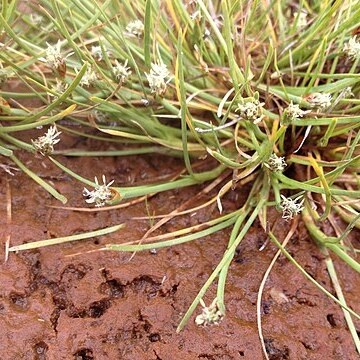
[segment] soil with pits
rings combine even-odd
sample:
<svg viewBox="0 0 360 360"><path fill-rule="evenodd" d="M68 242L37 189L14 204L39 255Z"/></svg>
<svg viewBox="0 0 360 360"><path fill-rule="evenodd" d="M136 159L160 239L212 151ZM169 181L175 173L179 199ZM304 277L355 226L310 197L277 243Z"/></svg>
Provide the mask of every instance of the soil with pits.
<svg viewBox="0 0 360 360"><path fill-rule="evenodd" d="M268 238L257 220L240 245L230 267L226 289L226 315L219 325L203 327L195 326L194 317L201 312L199 307L181 334L176 333L176 327L199 290L220 260L227 245L230 229L192 242L151 252L139 252L130 260L131 254L105 251L91 252L109 243L119 243L140 239L152 224L151 219L137 220L132 218L150 215L166 214L197 194L204 185L158 194L148 200L147 205L140 203L125 209L97 212L78 212L48 207L62 205L20 171L10 176L0 167L0 236L2 243L0 256L4 259L4 242L9 233L11 246L33 241L85 232L116 224L126 223L125 228L111 235L11 254L7 262L1 261L0 286L0 360L64 360L103 360L108 359L145 360L252 360L263 359L256 321L256 301L260 283L277 249L269 242L263 251L258 250ZM341 309L313 285L282 255L271 272L264 291L262 305L263 333L269 359L321 359L354 360L358 357ZM164 156L148 155L117 158L68 158L56 156L58 160L88 179L105 174L108 180L115 179L115 186L142 184L169 176L182 169L182 162ZM15 154L30 168L69 199L67 206L85 206L81 185L53 165L49 159L19 151ZM296 260L321 284L334 294L323 257L301 223L287 247ZM359 313L360 280L354 271L334 257L336 268L349 306ZM155 233L160 234L197 224L218 216L218 209L214 205L189 216L182 216L173 219ZM85 148L95 150L103 149L104 144L62 135L62 141L57 148ZM249 191L247 186L228 193L223 202L224 211L234 210L242 205ZM280 219L275 232L281 241L289 231L289 224ZM214 284L205 296L205 301L208 305L215 298L216 288ZM7 222L7 206L10 200L12 207L12 223ZM25 135L25 140L41 135L42 129ZM359 233L353 232L354 247L359 247ZM270 215L271 222L280 215L274 211ZM1 157L1 164L9 163L6 157ZM9 185L11 195L6 194Z"/></svg>

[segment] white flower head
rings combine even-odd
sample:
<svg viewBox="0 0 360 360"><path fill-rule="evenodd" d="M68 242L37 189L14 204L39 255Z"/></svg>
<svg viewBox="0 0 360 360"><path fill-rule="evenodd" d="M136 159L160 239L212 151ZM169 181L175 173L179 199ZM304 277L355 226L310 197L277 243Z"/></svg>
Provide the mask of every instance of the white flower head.
<svg viewBox="0 0 360 360"><path fill-rule="evenodd" d="M35 13L31 13L30 16L30 18L33 24L35 25L39 25L43 22L44 18L39 14Z"/></svg>
<svg viewBox="0 0 360 360"><path fill-rule="evenodd" d="M168 78L170 74L165 64L161 62L157 63L152 63L151 66L150 73L145 73L147 80L148 80L151 91L151 93L154 93L160 95L160 96L164 94L167 88L167 84L170 82L171 78Z"/></svg>
<svg viewBox="0 0 360 360"><path fill-rule="evenodd" d="M200 10L196 10L195 12L190 15L190 17L193 21L195 20L200 21L202 17L201 11Z"/></svg>
<svg viewBox="0 0 360 360"><path fill-rule="evenodd" d="M260 103L258 99L253 99L255 100L238 103L238 108L234 111L238 112L241 118L252 121L255 124L259 123L262 119L263 118L262 111L264 103Z"/></svg>
<svg viewBox="0 0 360 360"><path fill-rule="evenodd" d="M85 201L90 204L95 202L95 206L98 207L104 206L108 200L112 199L112 193L110 187L113 184L114 180L110 181L107 185L106 183L106 179L104 175L102 176L103 184L99 184L97 177L95 177L95 185L94 190L89 191L88 189L84 188L83 192L83 196L88 198Z"/></svg>
<svg viewBox="0 0 360 360"><path fill-rule="evenodd" d="M126 26L126 30L128 34L133 36L140 37L143 35L144 30L144 26L143 22L137 19L137 20L132 21Z"/></svg>
<svg viewBox="0 0 360 360"><path fill-rule="evenodd" d="M281 195L282 200L280 206L280 207L283 212L282 218L289 220L293 218L294 216L299 214L305 208L301 205L303 205L304 201L304 199L301 200L302 196L300 196L294 199L288 198L284 197L286 196Z"/></svg>
<svg viewBox="0 0 360 360"><path fill-rule="evenodd" d="M208 40L211 34L211 31L206 27L205 26L204 35L203 33L203 38L204 40Z"/></svg>
<svg viewBox="0 0 360 360"><path fill-rule="evenodd" d="M54 145L58 143L61 140L57 137L62 133L57 131L56 125L54 125L49 128L45 135L41 136L35 140L31 140L33 146L35 150L44 156L51 154L54 150Z"/></svg>
<svg viewBox="0 0 360 360"><path fill-rule="evenodd" d="M51 90L52 89L55 92L61 94L66 91L67 87L68 89L68 84L65 82L57 78L56 79L56 84L52 86ZM54 94L50 93L48 93L49 95L50 96L55 98L56 100L58 97L58 96Z"/></svg>
<svg viewBox="0 0 360 360"><path fill-rule="evenodd" d="M322 93L316 92L306 97L306 99L312 107L319 109L317 110L323 110L321 111L328 109L331 105L331 103L332 95L327 93Z"/></svg>
<svg viewBox="0 0 360 360"><path fill-rule="evenodd" d="M301 118L308 113L312 112L311 111L311 110L301 110L298 104L293 104L293 102L291 101L287 108L284 110L284 114L287 120L291 122L292 121Z"/></svg>
<svg viewBox="0 0 360 360"><path fill-rule="evenodd" d="M353 36L348 42L344 44L343 51L344 52L346 53L348 57L354 60L360 58L360 41L359 43L356 39L356 36Z"/></svg>
<svg viewBox="0 0 360 360"><path fill-rule="evenodd" d="M101 123L106 123L109 118L107 113L103 112L99 110L96 109L92 111L91 114L95 120Z"/></svg>
<svg viewBox="0 0 360 360"><path fill-rule="evenodd" d="M202 299L200 299L200 302L203 308L201 314L196 317L195 322L198 326L203 325L205 326L215 324L217 325L222 319L223 315L219 309L216 297L208 308Z"/></svg>
<svg viewBox="0 0 360 360"><path fill-rule="evenodd" d="M92 66L89 66L86 71L81 80L79 84L80 86L84 86L89 87L95 83L98 79L98 77ZM78 70L76 70L76 73L78 73Z"/></svg>
<svg viewBox="0 0 360 360"><path fill-rule="evenodd" d="M124 84L127 80L129 76L130 76L132 72L130 69L131 68L127 66L128 62L128 60L125 60L124 64L119 63L116 59L115 62L115 66L113 66L112 70L115 77L119 82L120 84Z"/></svg>
<svg viewBox="0 0 360 360"><path fill-rule="evenodd" d="M162 62L157 62L159 63L152 63L150 73L155 76L158 76L164 78L168 77L170 73L169 72L166 65Z"/></svg>
<svg viewBox="0 0 360 360"><path fill-rule="evenodd" d="M287 164L284 157L279 157L274 153L273 153L266 164L273 172L280 172L284 171L284 170L287 165Z"/></svg>
<svg viewBox="0 0 360 360"><path fill-rule="evenodd" d="M352 89L349 85L349 87L344 88L341 92L339 96L341 95L342 98L353 97L354 97L354 94L352 93Z"/></svg>
<svg viewBox="0 0 360 360"><path fill-rule="evenodd" d="M103 51L101 46L99 45L95 46L92 46L91 50L91 54L96 61L102 61L103 59ZM104 47L105 52L107 52L106 48Z"/></svg>
<svg viewBox="0 0 360 360"><path fill-rule="evenodd" d="M300 30L306 27L307 25L307 13L303 11L299 11L301 12L295 12L293 16L294 16L294 20L295 22L297 18L297 21L296 26L297 30Z"/></svg>
<svg viewBox="0 0 360 360"><path fill-rule="evenodd" d="M45 58L42 57L38 59L46 63L47 63L48 66L55 70L60 68L64 66L66 58L72 55L74 53L69 53L68 55L64 57L61 52L61 42L59 39L58 41L55 45L51 45L48 43L46 43L48 47L46 51L46 55Z"/></svg>
<svg viewBox="0 0 360 360"><path fill-rule="evenodd" d="M352 92L352 88L349 86L350 87L346 87L343 89L341 91L335 99L332 104L332 108L335 108L338 103L343 99L351 97L355 96L354 95Z"/></svg>

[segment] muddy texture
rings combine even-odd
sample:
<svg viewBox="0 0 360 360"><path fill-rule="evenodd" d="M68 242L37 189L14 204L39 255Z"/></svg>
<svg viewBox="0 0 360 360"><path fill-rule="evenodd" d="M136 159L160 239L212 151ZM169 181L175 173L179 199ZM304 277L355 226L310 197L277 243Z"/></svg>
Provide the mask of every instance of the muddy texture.
<svg viewBox="0 0 360 360"><path fill-rule="evenodd" d="M239 247L229 271L226 296L227 314L218 326L196 327L193 316L184 331L177 335L175 330L182 316L205 281L220 260L227 245L229 230L189 243L152 252L139 253L129 262L130 254L114 252L95 252L72 256L77 253L96 249L107 243L140 239L150 225L149 220L131 220L136 216L146 216L148 212L143 202L126 209L89 213L68 211L47 207L60 204L23 173L18 172L12 177L0 169L0 238L4 241L6 234L11 232L11 245L83 232L125 222L127 227L112 235L11 254L7 263L1 261L0 288L0 360L58 360L62 359L87 360L123 359L128 360L197 360L263 359L256 323L256 298L262 277L276 251L275 246L269 243L263 251L258 250L267 239L257 220ZM321 359L354 360L358 358L341 309L303 277L282 255L270 275L263 296L262 310L263 334L270 359ZM91 178L105 174L109 180L115 177L117 185L141 184L152 179L176 173L181 167L181 161L153 155L122 158L68 158L57 156L59 160L82 175ZM323 258L301 223L288 246L289 253L318 281L334 294ZM48 159L18 152L19 159L70 199L68 206L84 206L82 186L55 167ZM150 214L165 214L199 192L200 186L156 195L148 202ZM359 296L360 282L354 271L335 259L336 265L348 303L355 311L360 312ZM172 220L156 233L159 234L202 222L218 215L216 206L197 212L196 216L184 216ZM231 192L222 203L226 211L237 208L242 204L249 189L244 188ZM62 147L84 147L95 150L105 146L90 140L85 143L70 136L61 143ZM8 180L11 187L12 223L6 224L6 185ZM275 232L282 241L288 230L288 224L280 220ZM205 298L207 305L215 297L216 288L212 286ZM5 255L2 244L0 256ZM32 132L27 139L37 136Z"/></svg>

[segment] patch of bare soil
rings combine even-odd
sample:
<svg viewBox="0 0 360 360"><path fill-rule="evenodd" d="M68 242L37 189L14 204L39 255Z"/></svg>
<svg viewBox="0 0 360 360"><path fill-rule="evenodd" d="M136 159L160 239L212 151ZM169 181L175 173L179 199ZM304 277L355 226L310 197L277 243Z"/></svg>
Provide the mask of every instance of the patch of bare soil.
<svg viewBox="0 0 360 360"><path fill-rule="evenodd" d="M132 220L133 217L148 215L144 203L125 209L89 213L68 211L47 207L60 204L20 171L13 177L0 170L0 238L4 241L7 233L11 232L11 245L83 232L125 222L126 228L112 235L29 251L11 253L8 262L1 262L0 286L0 351L2 360L61 360L65 359L84 360L122 359L127 360L186 360L201 359L206 360L263 359L256 323L256 302L260 281L277 249L270 242L262 252L258 250L267 237L256 221L239 248L229 271L226 296L227 314L219 326L196 327L193 317L183 332L177 334L175 330L182 316L209 275L220 260L227 245L229 230L189 243L159 250L155 253L140 252L129 262L130 254L114 252L95 252L72 256L77 253L96 249L107 243L140 239L150 226L149 220ZM282 255L270 275L263 295L262 314L264 338L270 359L323 359L350 360L358 358L341 309L303 277ZM105 174L108 179L116 178L116 186L143 183L150 179L172 174L181 169L181 163L165 157L151 156L120 158L66 158L58 155L59 160L82 175L91 178ZM289 253L318 281L333 292L323 258L301 223L288 246ZM30 154L18 153L19 157L34 171L68 197L70 206L83 206L82 186L56 168L45 158L35 158ZM150 213L165 214L198 193L200 186L156 195L149 202ZM349 304L355 311L360 312L359 296L360 282L354 271L336 260L336 267ZM202 222L217 215L216 206L199 212L194 216L186 216L173 219L161 229L163 233ZM241 205L249 189L243 188L231 193L223 202L225 210L235 209ZM8 226L6 215L7 198L6 194L7 180L11 186L12 223ZM288 224L280 221L276 231L281 241L288 230ZM66 147L83 146L77 138L69 138L61 143ZM206 296L207 304L214 298L216 289L212 287ZM86 148L99 149L103 146L88 140ZM4 255L3 243L0 256Z"/></svg>

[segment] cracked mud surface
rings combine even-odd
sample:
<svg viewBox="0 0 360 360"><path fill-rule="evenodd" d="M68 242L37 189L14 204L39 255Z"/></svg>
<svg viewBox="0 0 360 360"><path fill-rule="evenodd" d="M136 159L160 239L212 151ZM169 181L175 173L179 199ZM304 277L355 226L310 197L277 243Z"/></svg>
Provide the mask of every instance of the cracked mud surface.
<svg viewBox="0 0 360 360"><path fill-rule="evenodd" d="M96 249L107 243L140 239L150 226L148 220L130 220L136 216L146 216L147 212L143 203L125 209L92 213L74 212L46 207L59 204L24 174L18 172L13 178L1 172L0 234L3 242L7 233L11 231L11 245L87 231L125 222L126 228L108 236L39 249L10 254L8 263L1 261L0 288L0 360L56 360L60 359L89 360L117 359L132 360L183 360L202 359L206 360L263 359L256 324L256 298L261 279L276 250L271 243L261 252L257 251L267 238L256 221L239 248L229 271L226 295L227 315L218 327L196 327L193 316L183 332L177 335L175 330L182 316L205 281L220 260L229 236L229 230L189 243L159 250L154 254L147 252L137 253L130 262L130 254L113 252L95 252L72 256L77 253ZM280 257L271 273L264 291L262 307L263 334L270 359L325 359L350 360L358 358L341 309L307 281L284 257ZM116 185L143 183L149 179L172 174L181 168L181 163L165 157L149 156L122 158L77 159L58 156L59 160L88 178L105 173L108 179L116 178ZM287 248L312 276L333 293L323 258L301 224ZM47 159L34 157L28 154L17 153L23 161L69 199L69 206L83 206L82 186L65 175ZM150 213L165 214L199 192L200 186L159 194L149 201ZM336 266L348 303L355 311L360 312L359 296L360 282L354 271L337 261ZM217 215L217 209L213 207L198 212L195 216L184 216L170 221L157 234L199 223ZM223 202L226 211L241 205L248 188L233 191ZM12 224L6 225L6 184L9 179L11 188ZM288 230L288 224L280 222L277 233L281 241ZM213 300L216 289L212 286L205 299L207 304ZM77 141L74 137L63 141L61 146L72 147ZM99 150L101 145L91 142L86 145ZM2 244L0 256L4 256L4 248Z"/></svg>

